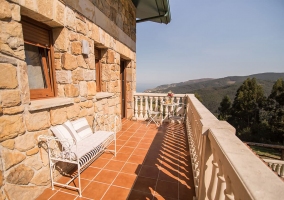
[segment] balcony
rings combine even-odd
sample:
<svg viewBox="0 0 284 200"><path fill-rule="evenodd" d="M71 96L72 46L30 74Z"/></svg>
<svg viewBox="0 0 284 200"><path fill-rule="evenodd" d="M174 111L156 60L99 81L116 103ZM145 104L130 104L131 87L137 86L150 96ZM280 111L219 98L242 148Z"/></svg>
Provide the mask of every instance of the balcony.
<svg viewBox="0 0 284 200"><path fill-rule="evenodd" d="M284 195L284 182L260 159L244 144L235 135L235 129L226 122L217 120L215 116L211 113L192 95L175 95L174 101L186 104L186 118L185 123L171 123L168 117L170 112L174 112L173 107L162 105L161 101L167 99L166 94L158 94L136 93L134 97L134 103L133 118L138 121L128 120L122 120L122 129L117 134L117 141L118 153L116 158L109 154L105 153L88 167L82 174L82 193L83 197L79 198L77 191L57 187L56 190L46 189L38 199L211 199L262 199L282 199ZM160 112L159 121L164 123L158 127L151 123L147 128L145 120L147 117L146 107ZM61 178L63 182L65 177Z"/></svg>

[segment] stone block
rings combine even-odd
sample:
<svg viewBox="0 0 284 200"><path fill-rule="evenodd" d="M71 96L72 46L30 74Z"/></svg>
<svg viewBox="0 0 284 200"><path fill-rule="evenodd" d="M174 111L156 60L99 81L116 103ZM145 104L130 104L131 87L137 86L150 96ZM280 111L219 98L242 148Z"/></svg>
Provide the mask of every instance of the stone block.
<svg viewBox="0 0 284 200"><path fill-rule="evenodd" d="M0 119L0 142L2 142L2 141L16 137L16 136L25 132L25 128L24 126L23 119L22 115L12 115L10 116L1 116Z"/></svg>
<svg viewBox="0 0 284 200"><path fill-rule="evenodd" d="M87 34L87 27L86 23L85 23L82 21L78 19L74 20L76 21L76 30L77 32L82 34L85 35Z"/></svg>
<svg viewBox="0 0 284 200"><path fill-rule="evenodd" d="M66 28L54 28L53 31L53 35L54 47L56 51L64 52L68 51L69 44L68 37L68 29Z"/></svg>
<svg viewBox="0 0 284 200"><path fill-rule="evenodd" d="M50 111L50 117L51 123L53 126L58 124L62 124L67 121L67 118L66 107L57 107L55 108L51 108Z"/></svg>
<svg viewBox="0 0 284 200"><path fill-rule="evenodd" d="M23 152L24 152L33 148L37 142L36 141L34 138L34 134L32 133L28 133L29 132L25 133L26 134L20 136L15 139L15 148L20 151Z"/></svg>
<svg viewBox="0 0 284 200"><path fill-rule="evenodd" d="M81 108L79 115L80 118L87 116L88 112L87 114L87 109L85 108Z"/></svg>
<svg viewBox="0 0 284 200"><path fill-rule="evenodd" d="M57 93L58 97L65 97L64 86L64 85L57 84Z"/></svg>
<svg viewBox="0 0 284 200"><path fill-rule="evenodd" d="M46 129L50 127L50 115L48 111L40 111L42 112L29 113L25 116L25 120L26 126L28 131L35 131L42 130Z"/></svg>
<svg viewBox="0 0 284 200"><path fill-rule="evenodd" d="M5 192L7 196L7 199L16 200L20 199L21 200L28 200L35 199L46 189L45 187L35 186L31 186L17 185L6 183L4 187Z"/></svg>
<svg viewBox="0 0 284 200"><path fill-rule="evenodd" d="M61 70L62 68L61 59L55 59L54 62L54 66L56 70ZM59 55L60 55L60 54L59 53Z"/></svg>
<svg viewBox="0 0 284 200"><path fill-rule="evenodd" d="M28 157L24 162L26 166L29 166L36 170L38 170L42 168L42 163L40 157L39 159L39 155L35 155Z"/></svg>
<svg viewBox="0 0 284 200"><path fill-rule="evenodd" d="M71 53L74 55L78 55L82 54L82 46L80 41L74 41L76 42L72 42L71 45Z"/></svg>
<svg viewBox="0 0 284 200"><path fill-rule="evenodd" d="M15 145L15 140L11 139L4 141L1 143L2 146L8 149L13 150Z"/></svg>
<svg viewBox="0 0 284 200"><path fill-rule="evenodd" d="M77 68L77 62L76 57L68 53L64 53L62 56L62 62L63 68L69 70L73 70Z"/></svg>
<svg viewBox="0 0 284 200"><path fill-rule="evenodd" d="M91 126L89 127L93 127L93 125L94 117L92 116L86 116L86 120L87 120L89 125Z"/></svg>
<svg viewBox="0 0 284 200"><path fill-rule="evenodd" d="M31 149L27 151L26 150L26 155L29 156L36 154L39 152L39 148L37 147L35 147Z"/></svg>
<svg viewBox="0 0 284 200"><path fill-rule="evenodd" d="M2 187L3 183L3 173L1 169L0 171L0 187ZM1 189L0 192L0 199L2 200L1 197ZM3 199L4 199L4 198L3 197Z"/></svg>
<svg viewBox="0 0 284 200"><path fill-rule="evenodd" d="M95 111L94 107L89 107L91 108L87 108L87 115L92 115L96 112Z"/></svg>
<svg viewBox="0 0 284 200"><path fill-rule="evenodd" d="M77 63L78 67L85 68L87 69L88 67L85 61L85 60L82 55L78 55L77 58Z"/></svg>
<svg viewBox="0 0 284 200"><path fill-rule="evenodd" d="M94 43L99 43L100 39L99 32L99 28L96 24L92 23L91 22L92 26L91 24L92 27L88 29L92 30L90 31L91 35L90 33L90 38L96 42Z"/></svg>
<svg viewBox="0 0 284 200"><path fill-rule="evenodd" d="M37 12L42 15L48 18L49 19L53 19L53 14L54 16L53 12L57 11L53 8L55 8L55 5L56 1L52 0L36 0L37 2Z"/></svg>
<svg viewBox="0 0 284 200"><path fill-rule="evenodd" d="M76 30L76 22L75 24L76 17L74 12L71 8L67 6L65 9L66 9L65 16L65 26L72 30Z"/></svg>
<svg viewBox="0 0 284 200"><path fill-rule="evenodd" d="M112 50L108 50L107 57L107 63L110 64L114 64L115 62L115 52Z"/></svg>
<svg viewBox="0 0 284 200"><path fill-rule="evenodd" d="M63 84L67 84L72 82L72 74L70 70L56 70L56 82L59 83Z"/></svg>
<svg viewBox="0 0 284 200"><path fill-rule="evenodd" d="M94 54L89 54L88 57L85 58L85 61L89 67L89 69L96 69L95 62L95 58Z"/></svg>
<svg viewBox="0 0 284 200"><path fill-rule="evenodd" d="M28 185L31 180L34 174L34 172L31 168L24 165L25 164L20 164L10 171L6 179L7 182L12 184L21 185Z"/></svg>
<svg viewBox="0 0 284 200"><path fill-rule="evenodd" d="M65 85L64 90L65 88L65 96L68 97L75 97L79 96L79 87L78 85L68 84L69 85Z"/></svg>
<svg viewBox="0 0 284 200"><path fill-rule="evenodd" d="M21 106L12 107L8 108L4 108L3 110L3 114L8 114L9 115L22 113L24 110L24 106L21 105Z"/></svg>
<svg viewBox="0 0 284 200"><path fill-rule="evenodd" d="M70 119L74 119L77 118L80 112L80 106L79 104L75 104L66 108L67 113L67 117L70 121Z"/></svg>
<svg viewBox="0 0 284 200"><path fill-rule="evenodd" d="M109 81L111 76L110 73L109 66L106 64L102 64L101 67L102 67L101 71L102 75L101 74L102 81Z"/></svg>
<svg viewBox="0 0 284 200"><path fill-rule="evenodd" d="M86 97L87 95L87 82L85 81L81 81L79 82L80 92L80 96L82 97Z"/></svg>
<svg viewBox="0 0 284 200"><path fill-rule="evenodd" d="M12 18L12 14L11 10L10 5L7 1L3 0L1 0L0 3L1 3L0 12L0 20L10 20Z"/></svg>
<svg viewBox="0 0 284 200"><path fill-rule="evenodd" d="M92 96L96 95L96 83L93 81L89 81L91 82L87 82L87 86L88 90L87 94L88 96Z"/></svg>
<svg viewBox="0 0 284 200"><path fill-rule="evenodd" d="M14 50L7 44L1 43L1 40L0 43L0 52L1 52L8 55L18 58L21 60L24 60L25 59L25 55L24 51L23 46L19 47L19 48Z"/></svg>
<svg viewBox="0 0 284 200"><path fill-rule="evenodd" d="M4 63L0 63L0 88L5 89L13 89L17 87L18 86L17 75L16 66L15 68L12 64Z"/></svg>
<svg viewBox="0 0 284 200"><path fill-rule="evenodd" d="M84 73L84 79L85 81L89 81L96 80L96 71L94 70L85 70Z"/></svg>
<svg viewBox="0 0 284 200"><path fill-rule="evenodd" d="M16 106L20 104L21 103L21 99L20 92L19 90L5 90L1 92L2 106L3 108L8 107Z"/></svg>
<svg viewBox="0 0 284 200"><path fill-rule="evenodd" d="M23 104L29 104L30 102L30 94L28 78L27 71L27 66L25 62L20 62L19 65L19 80L21 84L20 85L20 89L22 101Z"/></svg>
<svg viewBox="0 0 284 200"><path fill-rule="evenodd" d="M13 150L2 149L1 156L2 156L4 169L7 170L13 166L23 161L26 157L25 155L19 152L14 150L12 151Z"/></svg>
<svg viewBox="0 0 284 200"><path fill-rule="evenodd" d="M89 108L93 107L93 102L91 100L87 100L87 101L82 102L81 101L80 106L85 108Z"/></svg>
<svg viewBox="0 0 284 200"><path fill-rule="evenodd" d="M43 168L39 171L35 175L31 181L31 183L32 183L39 186L45 186L49 184L50 180L50 171L48 167L44 167L46 168Z"/></svg>
<svg viewBox="0 0 284 200"><path fill-rule="evenodd" d="M73 83L78 83L79 81L83 81L84 79L84 70L81 68L77 68L77 69L72 71L72 77Z"/></svg>
<svg viewBox="0 0 284 200"><path fill-rule="evenodd" d="M40 156L43 166L47 166L49 164L48 155L48 154L44 148L40 148Z"/></svg>
<svg viewBox="0 0 284 200"><path fill-rule="evenodd" d="M78 40L78 36L77 33L70 31L69 34L69 40L72 41L77 41Z"/></svg>
<svg viewBox="0 0 284 200"><path fill-rule="evenodd" d="M56 10L54 14L55 14L55 20L63 25L65 24L64 20L65 18L64 13L65 15L65 5L59 1L56 1Z"/></svg>

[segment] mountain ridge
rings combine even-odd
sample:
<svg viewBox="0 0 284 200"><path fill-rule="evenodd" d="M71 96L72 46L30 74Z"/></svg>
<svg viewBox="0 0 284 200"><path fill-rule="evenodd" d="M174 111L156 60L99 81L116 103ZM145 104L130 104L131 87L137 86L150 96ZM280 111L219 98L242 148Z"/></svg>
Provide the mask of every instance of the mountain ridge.
<svg viewBox="0 0 284 200"><path fill-rule="evenodd" d="M207 78L190 80L183 82L179 82L183 84L166 84L159 86L155 88L146 90L145 92L154 93L167 93L170 89L174 93L178 94L193 93L198 93L202 100L202 102L213 114L217 115L218 111L218 107L222 99L226 95L230 96L232 103L237 90L244 81L248 78L256 78L258 83L263 87L264 93L267 97L270 93L273 85L278 78L284 79L284 73L269 72L265 73L254 74L245 76L229 76L221 78L211 79L213 78Z"/></svg>

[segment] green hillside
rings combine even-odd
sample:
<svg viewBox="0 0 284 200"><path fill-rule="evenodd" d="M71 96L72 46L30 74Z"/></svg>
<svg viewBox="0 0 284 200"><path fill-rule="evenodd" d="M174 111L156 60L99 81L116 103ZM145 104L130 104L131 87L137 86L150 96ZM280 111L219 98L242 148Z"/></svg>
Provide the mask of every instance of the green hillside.
<svg viewBox="0 0 284 200"><path fill-rule="evenodd" d="M190 84L184 84L175 86L171 86L174 84L163 85L163 87L159 86L156 88L147 90L147 92L158 93L165 93L170 90L177 94L194 93L198 93L202 99L202 103L213 113L216 114L220 103L222 99L225 95L228 95L232 102L237 90L243 82L245 80L248 78L256 78L258 83L262 85L264 92L266 96L270 94L273 85L275 81L279 78L284 78L284 73L263 73L261 74L257 74L246 76L232 76L223 78L215 79L201 79L195 83L191 81Z"/></svg>

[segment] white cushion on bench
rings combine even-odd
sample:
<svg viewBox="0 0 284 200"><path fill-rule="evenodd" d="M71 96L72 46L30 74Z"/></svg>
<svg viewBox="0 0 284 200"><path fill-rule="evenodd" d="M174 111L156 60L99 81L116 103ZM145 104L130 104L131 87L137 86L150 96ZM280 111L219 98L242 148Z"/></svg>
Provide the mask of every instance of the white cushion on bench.
<svg viewBox="0 0 284 200"><path fill-rule="evenodd" d="M93 133L92 130L89 125L87 120L85 119L87 118L81 118L77 120L71 122L75 130L78 134L81 139L83 139L90 136Z"/></svg>
<svg viewBox="0 0 284 200"><path fill-rule="evenodd" d="M77 134L75 130L73 128L69 128L69 127L63 124L64 125L59 125L51 127L52 132L54 133L57 138L64 141L65 140L67 141L65 142L61 142L62 146L65 148L74 144L73 139L75 139L75 136L73 135Z"/></svg>
<svg viewBox="0 0 284 200"><path fill-rule="evenodd" d="M81 141L77 144L77 148L76 150L76 146L73 146L71 150L74 152L79 159L83 156L89 152L93 149L100 148L100 146L106 139L112 135L114 135L114 132L100 131L95 132L95 133Z"/></svg>

